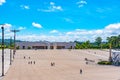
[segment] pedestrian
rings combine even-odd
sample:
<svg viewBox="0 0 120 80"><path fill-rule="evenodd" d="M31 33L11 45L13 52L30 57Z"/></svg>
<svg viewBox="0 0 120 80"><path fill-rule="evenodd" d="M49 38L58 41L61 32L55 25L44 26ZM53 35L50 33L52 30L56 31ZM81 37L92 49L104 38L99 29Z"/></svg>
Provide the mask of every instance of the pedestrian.
<svg viewBox="0 0 120 80"><path fill-rule="evenodd" d="M32 60L31 63L32 65Z"/></svg>
<svg viewBox="0 0 120 80"><path fill-rule="evenodd" d="M35 65L35 60L34 63Z"/></svg>
<svg viewBox="0 0 120 80"><path fill-rule="evenodd" d="M96 54L96 52L93 53Z"/></svg>
<svg viewBox="0 0 120 80"><path fill-rule="evenodd" d="M82 74L82 69L80 69L80 74Z"/></svg>
<svg viewBox="0 0 120 80"><path fill-rule="evenodd" d="M30 64L30 62L27 63Z"/></svg>
<svg viewBox="0 0 120 80"><path fill-rule="evenodd" d="M88 64L88 62L85 63Z"/></svg>
<svg viewBox="0 0 120 80"><path fill-rule="evenodd" d="M25 60L25 55L24 58Z"/></svg>
<svg viewBox="0 0 120 80"><path fill-rule="evenodd" d="M85 57L85 61L88 61L87 57L86 59Z"/></svg>
<svg viewBox="0 0 120 80"><path fill-rule="evenodd" d="M29 58L30 60L30 57Z"/></svg>
<svg viewBox="0 0 120 80"><path fill-rule="evenodd" d="M55 66L55 62L51 62L51 66Z"/></svg>

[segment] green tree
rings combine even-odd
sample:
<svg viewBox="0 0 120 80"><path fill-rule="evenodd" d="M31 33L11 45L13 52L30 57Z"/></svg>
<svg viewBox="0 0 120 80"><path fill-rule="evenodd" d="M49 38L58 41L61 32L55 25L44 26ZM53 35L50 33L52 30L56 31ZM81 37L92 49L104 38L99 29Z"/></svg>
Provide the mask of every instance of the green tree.
<svg viewBox="0 0 120 80"><path fill-rule="evenodd" d="M90 48L90 41L89 40L87 41L82 43L80 48L82 49L86 49Z"/></svg>
<svg viewBox="0 0 120 80"><path fill-rule="evenodd" d="M102 42L102 38L101 37L97 37L95 40L96 44L100 47L100 46Z"/></svg>
<svg viewBox="0 0 120 80"><path fill-rule="evenodd" d="M120 35L116 36L107 37L108 44L109 42L112 46L112 48L119 48L120 44Z"/></svg>
<svg viewBox="0 0 120 80"><path fill-rule="evenodd" d="M29 47L28 45L28 49L31 49L30 45Z"/></svg>
<svg viewBox="0 0 120 80"><path fill-rule="evenodd" d="M16 49L19 49L21 47L17 46Z"/></svg>

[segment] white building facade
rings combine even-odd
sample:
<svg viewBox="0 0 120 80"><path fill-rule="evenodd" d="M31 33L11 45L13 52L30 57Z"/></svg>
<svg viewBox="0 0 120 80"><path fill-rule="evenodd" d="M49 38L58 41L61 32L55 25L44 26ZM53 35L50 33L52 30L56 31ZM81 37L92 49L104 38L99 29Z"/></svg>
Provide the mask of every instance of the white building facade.
<svg viewBox="0 0 120 80"><path fill-rule="evenodd" d="M40 41L42 42L16 42L16 48L23 49L74 49L76 45L76 43L74 42L52 42L42 41L44 42Z"/></svg>

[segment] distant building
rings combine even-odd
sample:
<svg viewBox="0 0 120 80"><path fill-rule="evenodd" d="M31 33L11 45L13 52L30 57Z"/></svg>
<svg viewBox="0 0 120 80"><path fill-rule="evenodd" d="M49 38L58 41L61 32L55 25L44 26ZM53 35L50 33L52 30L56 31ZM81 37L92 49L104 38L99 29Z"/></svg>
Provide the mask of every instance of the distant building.
<svg viewBox="0 0 120 80"><path fill-rule="evenodd" d="M112 51L112 60L114 65L120 65L120 51L114 51L116 50Z"/></svg>
<svg viewBox="0 0 120 80"><path fill-rule="evenodd" d="M16 42L16 48L23 49L74 49L76 44L75 42L52 42L42 41L44 42L40 41L42 42Z"/></svg>

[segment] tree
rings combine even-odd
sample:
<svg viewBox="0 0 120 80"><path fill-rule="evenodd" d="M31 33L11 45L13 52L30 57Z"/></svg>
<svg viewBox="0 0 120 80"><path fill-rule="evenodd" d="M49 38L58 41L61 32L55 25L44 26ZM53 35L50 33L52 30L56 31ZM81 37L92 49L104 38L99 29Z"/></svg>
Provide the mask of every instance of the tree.
<svg viewBox="0 0 120 80"><path fill-rule="evenodd" d="M118 35L118 47L120 47L120 35Z"/></svg>
<svg viewBox="0 0 120 80"><path fill-rule="evenodd" d="M21 47L17 46L16 49L19 49Z"/></svg>
<svg viewBox="0 0 120 80"><path fill-rule="evenodd" d="M28 49L31 49L30 45L29 47L28 45Z"/></svg>
<svg viewBox="0 0 120 80"><path fill-rule="evenodd" d="M90 41L89 40L84 43L86 49L90 48Z"/></svg>
<svg viewBox="0 0 120 80"><path fill-rule="evenodd" d="M87 41L82 43L80 48L82 49L86 49L90 48L90 41L89 40Z"/></svg>
<svg viewBox="0 0 120 80"><path fill-rule="evenodd" d="M109 42L112 46L112 48L119 48L120 44L120 35L116 36L107 37L108 44Z"/></svg>
<svg viewBox="0 0 120 80"><path fill-rule="evenodd" d="M96 44L100 47L102 40L102 38L101 37L97 37L95 40Z"/></svg>

